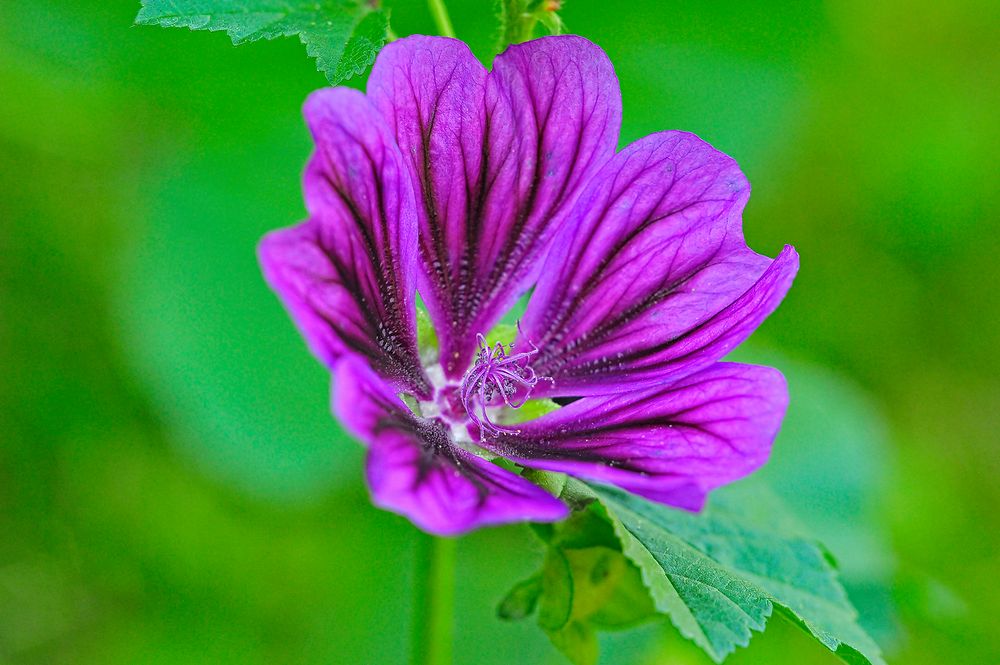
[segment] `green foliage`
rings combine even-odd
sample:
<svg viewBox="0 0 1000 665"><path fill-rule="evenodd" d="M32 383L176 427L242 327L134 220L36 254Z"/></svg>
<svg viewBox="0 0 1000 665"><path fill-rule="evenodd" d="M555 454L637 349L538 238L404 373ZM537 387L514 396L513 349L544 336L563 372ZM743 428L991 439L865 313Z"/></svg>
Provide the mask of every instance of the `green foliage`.
<svg viewBox="0 0 1000 665"><path fill-rule="evenodd" d="M404 519L372 508L362 480L361 451L328 415L325 374L261 280L252 251L260 233L302 219L299 173L311 145L296 109L318 80L293 39L234 49L228 39L129 27L136 0L66 0L59 2L0 2L0 91L0 135L0 424L0 662L19 663L406 663L412 582L412 526ZM1000 292L983 279L995 273L998 192L989 175L995 161L995 33L989 21L997 5L980 0L861 3L688 3L636 0L611 12L604 0L571 0L560 13L573 30L601 45L612 58L627 101L622 144L664 128L690 129L737 159L755 187L744 225L751 247L770 255L792 240L803 257L803 270L787 300L753 337L855 389L864 387L877 417L893 425L871 441L879 423L858 416L829 381L812 383L786 361L749 356L786 372L792 397L789 415L763 476L836 555L841 576L866 622L874 615L861 596L872 582L871 535L892 542L897 571L893 590L906 640L884 644L893 664L1000 663L996 631L1000 485L996 484ZM477 530L459 542L455 662L489 665L562 661L534 621L500 622L487 602L530 573L538 546L521 527ZM709 665L708 657L664 622L602 635L601 665ZM817 665L837 659L779 620L726 660L727 665ZM497 33L480 0L447 0L457 31L488 62ZM399 34L433 32L424 0L393 0L392 23ZM939 579L957 594L915 582L926 574ZM890 470L876 453L884 448L897 459Z"/></svg>
<svg viewBox="0 0 1000 665"><path fill-rule="evenodd" d="M521 620L533 614L542 591L541 575L536 575L517 584L501 602L497 609L498 617L504 620Z"/></svg>
<svg viewBox="0 0 1000 665"><path fill-rule="evenodd" d="M557 12L562 6L561 0L496 0L495 5L497 17L500 24L496 48L499 53L509 44L522 42L532 39L535 35L536 25L541 24L549 34L557 35L565 32L565 27Z"/></svg>
<svg viewBox="0 0 1000 665"><path fill-rule="evenodd" d="M643 585L639 571L622 553L608 522L593 510L585 509L574 514L569 520L557 525L538 525L536 532L548 546L542 569L531 577L515 586L500 603L496 613L503 620L519 620L531 615L537 609L539 626L559 650L575 665L596 665L599 655L598 630L624 630L655 616L655 609Z"/></svg>
<svg viewBox="0 0 1000 665"><path fill-rule="evenodd" d="M859 665L885 665L879 648L857 623L857 616L824 549L799 533L799 528L775 497L763 489L744 490L732 487L715 495L711 507L696 515L662 506L614 488L569 479L561 494L597 498L561 525L537 525L536 532L548 547L542 570L510 591L497 611L503 619L522 619L538 608L538 623L558 649L577 665L596 663L596 631L626 629L658 614L666 614L682 634L703 649L714 661L721 662L738 646L748 646L753 631L762 631L774 608L844 660Z"/></svg>
<svg viewBox="0 0 1000 665"><path fill-rule="evenodd" d="M517 336L517 329L516 324L509 323L502 321L494 326L485 337L488 344L494 345L499 342L508 345L514 342Z"/></svg>
<svg viewBox="0 0 1000 665"><path fill-rule="evenodd" d="M499 419L502 424L515 424L535 419L559 409L560 405L549 399L528 399L519 409L504 408L501 413Z"/></svg>
<svg viewBox="0 0 1000 665"><path fill-rule="evenodd" d="M372 62L387 40L388 12L370 7L366 2L346 0L142 0L142 7L135 20L139 25L159 25L163 27L185 27L195 30L225 31L235 44L297 35L310 56L316 58L318 69L325 73L330 83L334 85L363 72Z"/></svg>
<svg viewBox="0 0 1000 665"><path fill-rule="evenodd" d="M437 361L439 353L439 343L436 331L425 307L418 303L416 310L417 336L418 346L421 359L424 365L429 365Z"/></svg>
<svg viewBox="0 0 1000 665"><path fill-rule="evenodd" d="M774 607L847 662L868 665L884 664L879 648L857 624L857 613L851 605L823 548L799 535L783 515L778 504L758 495L717 496L712 506L700 515L688 514L643 500L617 489L593 485L593 489L606 509L625 554L639 567L658 610L668 614L680 632L703 648L718 663L738 646L747 646L753 630L762 630Z"/></svg>

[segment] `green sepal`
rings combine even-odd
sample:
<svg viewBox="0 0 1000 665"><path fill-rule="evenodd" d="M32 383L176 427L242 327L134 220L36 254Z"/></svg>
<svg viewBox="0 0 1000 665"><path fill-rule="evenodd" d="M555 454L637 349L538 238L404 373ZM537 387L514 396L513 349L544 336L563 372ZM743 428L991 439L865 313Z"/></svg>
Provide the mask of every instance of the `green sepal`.
<svg viewBox="0 0 1000 665"><path fill-rule="evenodd" d="M565 27L556 10L561 8L562 2L558 0L496 0L495 7L499 27L496 51L501 52L507 45L524 42L534 38L537 24L541 24L549 34L558 35L565 31Z"/></svg>
<svg viewBox="0 0 1000 665"><path fill-rule="evenodd" d="M541 581L542 593L539 600L538 624L547 631L555 631L560 629L568 623L572 613L574 597L574 585L570 563L562 549L557 547L550 547L546 555L541 575Z"/></svg>
<svg viewBox="0 0 1000 665"><path fill-rule="evenodd" d="M614 631L628 629L655 616L657 612L651 597L642 580L640 571L633 565L627 565L617 584L615 592L608 598L606 603L596 610L589 618L591 624L599 629Z"/></svg>
<svg viewBox="0 0 1000 665"><path fill-rule="evenodd" d="M590 625L584 622L573 621L561 629L554 631L546 631L547 636L556 648L574 665L597 665L599 656L599 645L596 632Z"/></svg>
<svg viewBox="0 0 1000 665"><path fill-rule="evenodd" d="M497 613L503 619L521 619L537 610L539 625L557 648L572 662L581 665L592 665L597 662L598 650L597 631L624 629L656 616L652 601L642 583L638 569L621 553L618 537L597 503L574 512L567 520L557 524L530 524L547 548L541 571L515 586L500 603ZM528 472L535 477L546 472Z"/></svg>
<svg viewBox="0 0 1000 665"><path fill-rule="evenodd" d="M521 620L533 614L538 604L538 600L542 593L542 579L541 574L537 574L516 585L501 602L497 609L497 614L500 619L510 621Z"/></svg>

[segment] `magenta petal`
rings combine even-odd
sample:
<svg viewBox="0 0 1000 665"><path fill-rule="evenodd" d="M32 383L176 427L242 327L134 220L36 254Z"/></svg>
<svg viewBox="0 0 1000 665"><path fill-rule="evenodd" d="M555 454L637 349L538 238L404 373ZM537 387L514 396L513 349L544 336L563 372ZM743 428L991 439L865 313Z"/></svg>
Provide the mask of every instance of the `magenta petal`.
<svg viewBox="0 0 1000 665"><path fill-rule="evenodd" d="M455 379L467 368L475 347L475 334L488 331L537 277L545 253L554 234L589 179L614 154L621 118L621 100L612 65L599 47L577 36L550 37L512 46L495 59L493 71L488 74L463 43L451 39L415 36L396 41L382 50L369 79L368 94L392 128L423 199L417 210L421 233L422 270L420 288L438 332L445 371Z"/></svg>
<svg viewBox="0 0 1000 665"><path fill-rule="evenodd" d="M414 195L399 152L389 130L364 96L355 91L340 88L319 90L305 104L305 114L317 147L304 175L309 220L301 225L272 232L260 243L259 254L265 277L292 315L314 353L330 367L347 352L364 355L375 368L401 388L424 395L429 389L417 352L415 329L415 278L417 242Z"/></svg>
<svg viewBox="0 0 1000 665"><path fill-rule="evenodd" d="M524 335L541 348L532 365L538 374L552 380L540 383L538 394L581 396L639 388L688 374L712 364L748 336L781 301L798 268L797 254L789 247L774 261L747 248L742 233L741 213L751 189L735 161L690 133L664 132L636 141L603 167L555 240L522 323Z"/></svg>
<svg viewBox="0 0 1000 665"><path fill-rule="evenodd" d="M720 363L678 382L651 389L603 397L585 397L539 419L517 425L518 431L504 433L480 444L528 467L567 473L615 485L658 502L699 511L709 491L747 475L765 463L787 407L787 388L782 374L771 368L737 364Z"/></svg>
<svg viewBox="0 0 1000 665"><path fill-rule="evenodd" d="M368 446L367 475L374 503L383 508L405 515L423 530L440 535L455 535L486 525L524 521L557 521L569 514L566 506L534 484L456 445L452 440L448 429L441 421L419 418L413 415L389 386L359 359L346 357L335 368L334 410L340 419L352 433Z"/></svg>

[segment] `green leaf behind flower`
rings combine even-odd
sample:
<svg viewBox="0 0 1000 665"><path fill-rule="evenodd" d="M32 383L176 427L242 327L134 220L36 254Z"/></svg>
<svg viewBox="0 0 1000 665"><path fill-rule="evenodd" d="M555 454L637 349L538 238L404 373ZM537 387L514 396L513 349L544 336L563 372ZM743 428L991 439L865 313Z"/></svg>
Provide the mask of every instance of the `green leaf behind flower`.
<svg viewBox="0 0 1000 665"><path fill-rule="evenodd" d="M667 613L680 632L701 647L718 663L738 646L747 646L753 630L761 631L774 608L847 662L859 665L885 665L879 648L858 624L856 614L823 548L798 534L792 522L782 517L781 506L757 495L743 497L738 491L715 493L711 507L697 516L653 503L614 488L594 485L590 486L605 507L625 555L637 565L659 611Z"/></svg>
<svg viewBox="0 0 1000 665"><path fill-rule="evenodd" d="M437 362L439 354L439 343L436 331L425 307L418 297L418 302L416 310L417 338L419 351L422 363L427 366L433 363Z"/></svg>
<svg viewBox="0 0 1000 665"><path fill-rule="evenodd" d="M376 55L386 42L388 26L388 12L375 8L367 2L347 0L142 0L142 7L134 22L140 25L158 25L164 27L185 27L195 30L225 31L236 45L263 39L297 36L305 46L309 56L316 58L318 67L333 85L361 73L373 62Z"/></svg>
<svg viewBox="0 0 1000 665"><path fill-rule="evenodd" d="M516 409L512 408L505 408L501 411L500 422L505 425L512 425L525 422L539 418L560 408L559 404L549 399L529 399L520 407Z"/></svg>

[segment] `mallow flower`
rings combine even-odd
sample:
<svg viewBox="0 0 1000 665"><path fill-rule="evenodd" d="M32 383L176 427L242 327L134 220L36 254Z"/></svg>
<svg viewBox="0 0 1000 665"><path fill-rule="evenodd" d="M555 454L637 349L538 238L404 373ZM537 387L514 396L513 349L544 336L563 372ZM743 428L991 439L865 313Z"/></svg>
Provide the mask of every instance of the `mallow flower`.
<svg viewBox="0 0 1000 665"><path fill-rule="evenodd" d="M741 215L751 189L735 161L692 134L673 130L652 134L618 151L622 99L612 65L600 48L579 36L553 36L511 46L486 70L461 41L416 35L389 44L376 59L365 93L345 88L322 89L309 96L303 111L316 146L303 174L307 221L266 235L258 249L265 277L291 314L313 353L333 372L333 409L348 430L367 446L366 474L374 502L437 534L457 534L479 526L524 520L555 521L568 515L565 504L516 472L519 467L553 471L620 487L654 501L698 511L711 490L746 475L765 463L787 406L784 378L775 369L720 361L777 307L799 267L796 252L787 246L774 260L753 252L743 240ZM488 337L498 321L527 292L530 296L513 345ZM438 355L422 359L417 339L417 291L437 332ZM554 399L564 406L535 419L513 424L504 416L527 400Z"/></svg>

